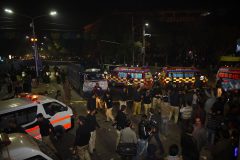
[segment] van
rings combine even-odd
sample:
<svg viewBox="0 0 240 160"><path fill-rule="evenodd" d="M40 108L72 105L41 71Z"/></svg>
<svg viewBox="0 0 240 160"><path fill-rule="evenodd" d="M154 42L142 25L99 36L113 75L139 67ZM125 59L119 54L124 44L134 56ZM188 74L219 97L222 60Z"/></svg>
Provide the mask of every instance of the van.
<svg viewBox="0 0 240 160"><path fill-rule="evenodd" d="M149 69L148 68L136 67L116 67L110 74L107 78L109 82L112 86L126 86L130 85L137 86L142 84L145 88L151 89L151 88L153 85L153 80L152 75Z"/></svg>
<svg viewBox="0 0 240 160"><path fill-rule="evenodd" d="M203 84L206 84L208 80L207 77L202 74L199 70L194 67L172 67L168 66L170 67L163 67L160 73L158 74L160 83L164 85L169 83L170 82L177 83L194 84L197 78L195 77L199 76L200 79Z"/></svg>
<svg viewBox="0 0 240 160"><path fill-rule="evenodd" d="M3 160L41 160L57 160L59 159L53 152L49 147L42 142L35 139L27 134L19 133L7 134L4 133L0 134L0 159Z"/></svg>
<svg viewBox="0 0 240 160"><path fill-rule="evenodd" d="M69 129L73 127L73 113L71 108L59 101L55 99L46 96L38 95L29 95L29 94L19 98L15 98L3 101L0 101L0 131L4 132L8 127L8 123L10 119L15 120L16 124L22 126L28 134L32 136L37 139L41 139L40 131L37 122L36 116L38 113L42 113L44 117L48 119L56 130L57 134L60 134Z"/></svg>
<svg viewBox="0 0 240 160"><path fill-rule="evenodd" d="M86 68L79 64L72 64L67 67L67 77L72 87L82 95L88 97L92 91L96 84L97 82L104 92L105 91L108 89L108 82L105 78L103 72L98 68Z"/></svg>

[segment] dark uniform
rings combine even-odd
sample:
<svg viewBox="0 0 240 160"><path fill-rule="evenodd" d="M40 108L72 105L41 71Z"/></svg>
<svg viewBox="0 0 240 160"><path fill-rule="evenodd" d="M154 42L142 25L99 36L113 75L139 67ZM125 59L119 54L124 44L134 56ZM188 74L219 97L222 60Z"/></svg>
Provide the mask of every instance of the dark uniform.
<svg viewBox="0 0 240 160"><path fill-rule="evenodd" d="M91 160L88 149L88 147L91 135L89 129L89 128L86 122L86 118L82 116L79 116L79 126L77 130L76 131L76 135L74 143L74 145L76 148L77 154L81 160Z"/></svg>
<svg viewBox="0 0 240 160"><path fill-rule="evenodd" d="M50 134L53 133L55 135L54 129L52 125L48 119L44 118L42 114L40 112L37 116L38 124L40 131L40 133L42 137L42 141L48 145L52 150L53 148L53 151L57 152L57 151L52 142L50 138Z"/></svg>

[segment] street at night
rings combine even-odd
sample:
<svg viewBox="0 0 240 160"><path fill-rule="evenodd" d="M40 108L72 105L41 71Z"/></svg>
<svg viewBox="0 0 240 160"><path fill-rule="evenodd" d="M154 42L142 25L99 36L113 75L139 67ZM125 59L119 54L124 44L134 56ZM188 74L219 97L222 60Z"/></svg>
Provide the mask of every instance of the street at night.
<svg viewBox="0 0 240 160"><path fill-rule="evenodd" d="M84 2L80 1L11 1L1 0L0 5L0 160L240 160L240 33L239 8L236 2L210 1L159 1L147 0L98 1L92 0Z"/></svg>

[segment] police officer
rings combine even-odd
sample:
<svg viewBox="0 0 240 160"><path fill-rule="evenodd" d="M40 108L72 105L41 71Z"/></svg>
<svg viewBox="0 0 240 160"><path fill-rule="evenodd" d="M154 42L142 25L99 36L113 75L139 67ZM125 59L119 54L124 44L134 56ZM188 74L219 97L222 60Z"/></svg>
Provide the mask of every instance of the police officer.
<svg viewBox="0 0 240 160"><path fill-rule="evenodd" d="M86 118L89 129L89 130L91 133L91 135L89 143L89 151L91 155L95 149L96 135L96 128L100 128L100 127L96 119L96 110L97 109L94 108L90 109L90 110Z"/></svg>
<svg viewBox="0 0 240 160"><path fill-rule="evenodd" d="M141 89L139 85L136 89L135 87L134 94L134 98L133 96L134 103L133 101L133 106L134 112L133 110L133 115L139 115L141 112Z"/></svg>
<svg viewBox="0 0 240 160"><path fill-rule="evenodd" d="M147 116L149 110L151 107L152 98L150 92L150 90L145 90L147 91L143 94L142 98L143 98L144 111Z"/></svg>
<svg viewBox="0 0 240 160"><path fill-rule="evenodd" d="M120 107L119 110L123 104L124 105L127 106L127 101L128 97L127 99L128 95L127 89L125 86L120 93L120 98L119 103Z"/></svg>
<svg viewBox="0 0 240 160"><path fill-rule="evenodd" d="M101 102L102 93L102 89L99 85L99 83L96 83L95 87L93 89L93 91L92 91L95 96L96 100L96 108L98 109L102 109Z"/></svg>
<svg viewBox="0 0 240 160"><path fill-rule="evenodd" d="M119 110L115 119L116 123L115 122L116 127L117 131L116 129L117 134L116 147L118 146L120 139L120 131L125 128L127 120L126 109L127 107L125 105L121 106L121 109Z"/></svg>
<svg viewBox="0 0 240 160"><path fill-rule="evenodd" d="M110 92L106 92L105 101L106 114L107 120L105 121L109 122L107 121L112 120L112 122L114 122L114 118L112 112L113 106L113 102L112 98L110 94Z"/></svg>

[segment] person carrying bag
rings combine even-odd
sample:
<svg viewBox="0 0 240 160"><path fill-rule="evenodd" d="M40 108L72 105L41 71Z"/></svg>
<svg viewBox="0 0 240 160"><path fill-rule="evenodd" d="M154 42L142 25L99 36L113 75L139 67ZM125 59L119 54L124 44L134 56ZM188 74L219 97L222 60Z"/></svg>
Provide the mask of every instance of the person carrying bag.
<svg viewBox="0 0 240 160"><path fill-rule="evenodd" d="M137 152L137 137L135 132L134 132L132 124L130 120L127 120L126 126L125 128L121 130L120 137L120 141L117 147L117 151L116 152L123 158L131 158L135 156L136 156Z"/></svg>

